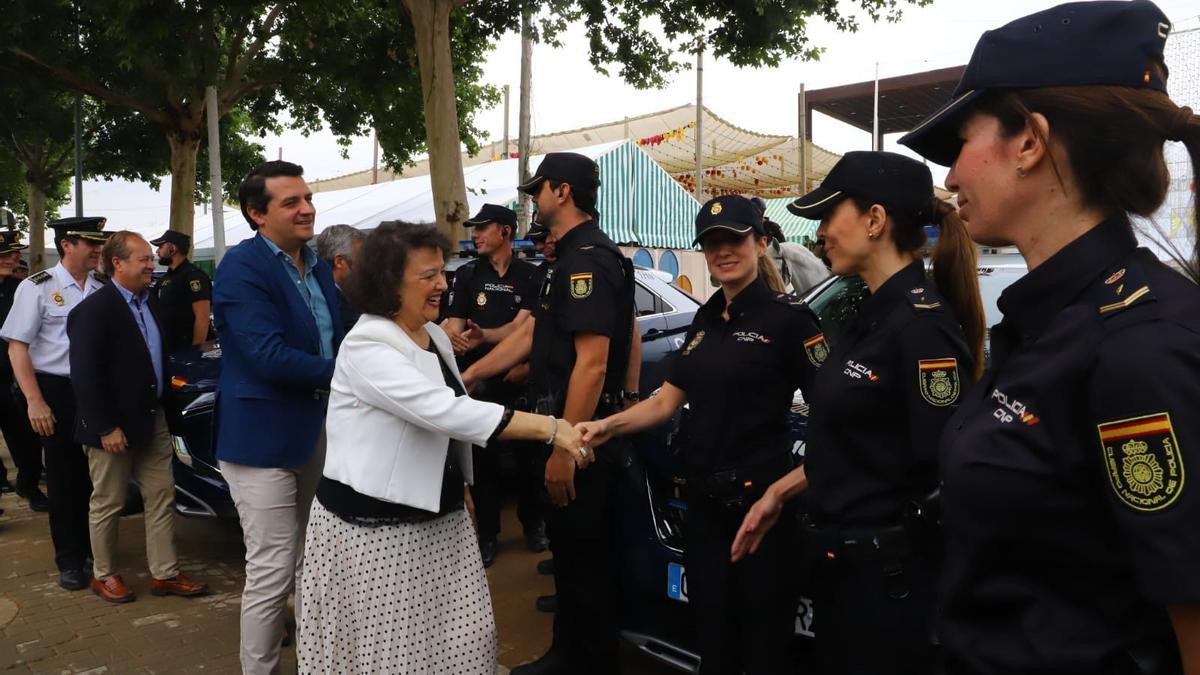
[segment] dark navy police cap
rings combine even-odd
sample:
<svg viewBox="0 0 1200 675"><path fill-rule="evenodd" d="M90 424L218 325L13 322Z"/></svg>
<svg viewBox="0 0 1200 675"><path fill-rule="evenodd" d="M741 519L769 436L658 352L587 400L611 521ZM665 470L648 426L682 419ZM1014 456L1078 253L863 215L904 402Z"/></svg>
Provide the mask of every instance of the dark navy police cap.
<svg viewBox="0 0 1200 675"><path fill-rule="evenodd" d="M470 219L463 222L464 226L473 227L494 223L501 225L506 225L512 228L516 228L516 213L511 209L501 206L493 204L484 204L478 212Z"/></svg>
<svg viewBox="0 0 1200 675"><path fill-rule="evenodd" d="M103 242L107 240L109 234L102 232L107 220L103 217L88 217L84 216L61 219L49 222L47 226L54 230L57 239L73 237L94 241Z"/></svg>
<svg viewBox="0 0 1200 675"><path fill-rule="evenodd" d="M0 254L8 253L27 249L29 246L19 243L22 233L17 230L10 229L8 230L0 230Z"/></svg>
<svg viewBox="0 0 1200 675"><path fill-rule="evenodd" d="M167 230L164 234L157 238L149 241L152 246L160 246L165 243L171 243L179 247L185 247L190 246L191 237L182 232L171 230Z"/></svg>
<svg viewBox="0 0 1200 675"><path fill-rule="evenodd" d="M1171 25L1164 13L1150 0L1099 0L1064 4L1014 20L997 29L983 33L949 103L898 141L930 160L949 167L961 148L959 125L973 102L990 90L1096 85L1121 86L1166 91L1163 50Z"/></svg>
<svg viewBox="0 0 1200 675"><path fill-rule="evenodd" d="M537 193L543 180L550 179L569 184L574 191L583 191L600 186L599 171L597 164L591 159L581 154L569 152L553 152L545 155L531 179L517 188L521 191L533 195Z"/></svg>
<svg viewBox="0 0 1200 675"><path fill-rule="evenodd" d="M928 218L934 193L931 172L922 162L892 152L854 151L847 153L835 164L819 187L789 204L787 208L794 215L820 221L830 209L849 196L882 205L889 210Z"/></svg>
<svg viewBox="0 0 1200 675"><path fill-rule="evenodd" d="M699 243L704 236L714 230L726 230L746 236L752 232L763 236L762 212L747 198L737 195L727 195L713 198L703 205L695 219L696 233L693 246Z"/></svg>

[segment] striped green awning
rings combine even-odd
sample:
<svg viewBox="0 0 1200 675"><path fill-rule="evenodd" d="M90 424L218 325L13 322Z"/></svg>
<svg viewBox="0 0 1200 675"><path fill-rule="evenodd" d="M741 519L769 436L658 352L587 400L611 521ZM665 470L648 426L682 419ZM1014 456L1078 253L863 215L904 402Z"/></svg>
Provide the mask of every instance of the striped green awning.
<svg viewBox="0 0 1200 675"><path fill-rule="evenodd" d="M601 175L601 186L598 197L601 227L616 243L662 248L690 249L694 233L694 219L701 205L649 156L631 141L620 145L597 159Z"/></svg>
<svg viewBox="0 0 1200 675"><path fill-rule="evenodd" d="M786 209L787 204L795 200L792 198L767 199L766 217L780 225L787 240L797 243L803 243L803 238L807 236L811 239L816 239L816 231L820 222L795 216Z"/></svg>

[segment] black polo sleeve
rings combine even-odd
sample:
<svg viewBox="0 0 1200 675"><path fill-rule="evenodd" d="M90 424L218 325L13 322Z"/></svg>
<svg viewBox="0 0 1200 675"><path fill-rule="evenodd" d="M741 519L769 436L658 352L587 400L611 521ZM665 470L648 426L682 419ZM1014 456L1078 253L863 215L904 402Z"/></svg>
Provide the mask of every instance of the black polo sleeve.
<svg viewBox="0 0 1200 675"><path fill-rule="evenodd" d="M942 311L920 311L897 332L897 372L909 423L909 431L914 463L929 465L936 463L941 437L945 426L956 409L964 391L973 383L974 364L960 331L952 319Z"/></svg>
<svg viewBox="0 0 1200 675"><path fill-rule="evenodd" d="M1083 431L1089 436L1090 464L1125 546L1112 554L1126 556L1132 563L1141 595L1163 606L1200 603L1200 539L1196 529L1200 519L1200 491L1186 474L1200 467L1200 419L1195 410L1200 397L1200 335L1170 320L1138 323L1114 334L1100 346L1088 386L1090 426Z"/></svg>
<svg viewBox="0 0 1200 675"><path fill-rule="evenodd" d="M674 386L686 392L694 385L694 380L698 369L688 358L699 342L696 338L697 334L703 329L703 317L698 311L686 333L682 348L669 355L665 380Z"/></svg>
<svg viewBox="0 0 1200 675"><path fill-rule="evenodd" d="M472 296L471 281L474 277L473 262L466 264L459 268L458 272L455 276L450 292L449 305L446 315L449 318L467 319Z"/></svg>
<svg viewBox="0 0 1200 675"><path fill-rule="evenodd" d="M187 285L185 293L189 303L193 303L201 301L211 301L212 297L212 284L208 275L199 269L193 269L189 274L186 281Z"/></svg>
<svg viewBox="0 0 1200 675"><path fill-rule="evenodd" d="M520 298L518 309L532 312L536 304L540 289L541 280L543 276L535 265L524 263L523 274L516 282L515 290Z"/></svg>
<svg viewBox="0 0 1200 675"><path fill-rule="evenodd" d="M567 333L588 332L613 337L617 329L616 320L624 280L619 261L609 252L596 249L582 250L570 257L569 262L556 268L554 280L556 307L561 308L560 325ZM623 328L627 328L629 319L626 315L622 320Z"/></svg>
<svg viewBox="0 0 1200 675"><path fill-rule="evenodd" d="M828 355L829 349L816 317L807 306L795 305L790 308L785 331L786 335L785 346L790 372L790 380L795 388L800 389L808 401L817 370L824 362Z"/></svg>

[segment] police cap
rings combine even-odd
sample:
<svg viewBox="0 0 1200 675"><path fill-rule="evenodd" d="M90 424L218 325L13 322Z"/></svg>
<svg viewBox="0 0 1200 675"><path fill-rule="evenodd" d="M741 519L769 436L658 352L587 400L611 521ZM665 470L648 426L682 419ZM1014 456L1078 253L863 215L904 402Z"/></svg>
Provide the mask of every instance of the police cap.
<svg viewBox="0 0 1200 675"><path fill-rule="evenodd" d="M1105 0L1064 4L1017 19L995 30L984 32L949 102L898 141L939 165L951 165L962 146L958 128L972 103L991 90L1097 85L1120 86L1166 91L1164 47L1171 25L1164 13L1150 0Z"/></svg>
<svg viewBox="0 0 1200 675"><path fill-rule="evenodd" d="M883 205L891 211L929 218L933 194L933 184L930 170L921 162L897 153L869 151L853 151L845 154L834 166L818 188L788 204L787 209L794 215L820 221L829 210L849 196Z"/></svg>
<svg viewBox="0 0 1200 675"><path fill-rule="evenodd" d="M56 241L65 238L78 238L92 241L103 242L107 240L109 233L102 232L106 222L106 217L85 217L66 218L53 221L47 224L55 233Z"/></svg>
<svg viewBox="0 0 1200 675"><path fill-rule="evenodd" d="M9 229L11 230L0 230L0 254L3 254L27 249L28 246L20 243L21 231Z"/></svg>
<svg viewBox="0 0 1200 675"><path fill-rule="evenodd" d="M516 213L511 209L501 206L493 204L484 204L480 210L470 219L463 222L464 226L472 227L476 227L492 223L508 226L515 229L516 225Z"/></svg>
<svg viewBox="0 0 1200 675"><path fill-rule="evenodd" d="M167 230L164 234L157 238L150 241L149 243L154 246L160 246L165 243L172 243L182 250L186 250L190 247L191 237L184 233L173 230Z"/></svg>
<svg viewBox="0 0 1200 675"><path fill-rule="evenodd" d="M550 233L550 230L544 225L540 223L535 223L530 226L526 235L526 239L533 241L541 241L546 239Z"/></svg>
<svg viewBox="0 0 1200 675"><path fill-rule="evenodd" d="M726 195L713 198L704 204L696 217L696 235L692 246L698 244L705 235L715 230L726 230L746 236L752 232L763 236L762 214L750 199L736 195Z"/></svg>
<svg viewBox="0 0 1200 675"><path fill-rule="evenodd" d="M553 152L545 155L531 179L517 188L521 191L534 196L540 188L541 181L549 179L569 184L574 191L583 192L600 186L599 171L597 164L591 159L581 154L569 152Z"/></svg>

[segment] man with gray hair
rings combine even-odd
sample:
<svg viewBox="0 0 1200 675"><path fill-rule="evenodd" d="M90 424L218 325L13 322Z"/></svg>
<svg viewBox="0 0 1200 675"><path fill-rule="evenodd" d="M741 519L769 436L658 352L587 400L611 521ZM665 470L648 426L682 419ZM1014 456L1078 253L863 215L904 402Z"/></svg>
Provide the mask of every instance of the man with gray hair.
<svg viewBox="0 0 1200 675"><path fill-rule="evenodd" d="M316 239L316 251L319 257L327 262L333 271L333 276L337 291L344 329L347 333L357 322L360 312L349 304L342 289L345 279L349 276L361 245L366 236L365 232L347 224L336 224L324 230Z"/></svg>

